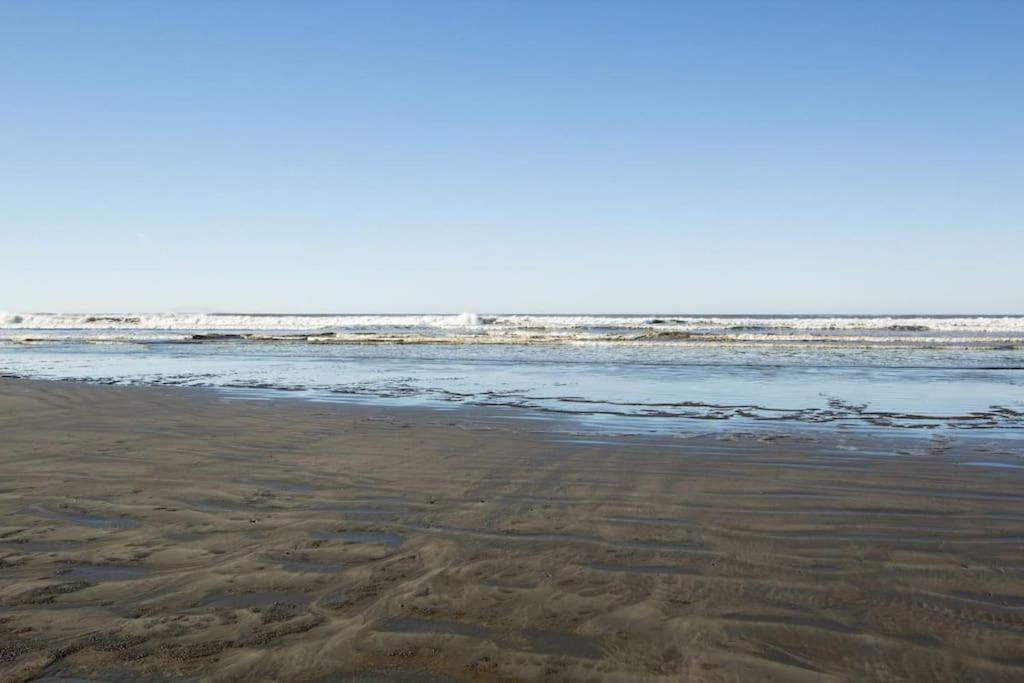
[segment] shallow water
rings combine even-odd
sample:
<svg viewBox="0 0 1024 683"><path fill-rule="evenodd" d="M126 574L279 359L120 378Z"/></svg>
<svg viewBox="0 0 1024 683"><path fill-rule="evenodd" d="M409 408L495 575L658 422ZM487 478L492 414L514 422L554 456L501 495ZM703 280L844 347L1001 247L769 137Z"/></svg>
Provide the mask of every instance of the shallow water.
<svg viewBox="0 0 1024 683"><path fill-rule="evenodd" d="M322 402L373 402L445 409L468 405L510 409L521 417L572 417L584 432L713 432L740 427L764 430L795 425L917 432L924 434L982 432L993 437L1024 435L1024 317L1007 318L724 318L618 317L496 318L487 323L446 320L386 327L372 321L396 323L392 318L280 316L271 321L249 316L238 334L258 335L192 342L192 334L206 335L224 321L206 319L207 328L136 329L137 323L78 322L83 328L26 329L22 326L0 326L0 374L123 384L151 384L217 387L235 399L267 400L284 396ZM323 333L322 322L336 322L335 330L377 338L374 344L311 343L306 335ZM701 332L701 341L651 342L650 331L678 328ZM279 331L256 328L260 321L279 323L298 338L273 338ZM560 341L530 342L537 329L558 332ZM623 342L624 335L639 335L644 341ZM501 335L502 343L477 343ZM389 336L400 332L405 342L397 343Z"/></svg>
<svg viewBox="0 0 1024 683"><path fill-rule="evenodd" d="M67 579L85 581L92 583L116 581L125 581L142 578L148 574L148 570L144 567L121 565L103 565L81 564L71 568L63 577Z"/></svg>
<svg viewBox="0 0 1024 683"><path fill-rule="evenodd" d="M310 595L295 591L265 591L259 592L240 593L236 594L219 592L208 595L199 603L199 607L221 607L231 609L263 608L272 606L277 603L301 606L306 605L311 599Z"/></svg>
<svg viewBox="0 0 1024 683"><path fill-rule="evenodd" d="M533 651L560 656L567 656L588 659L600 659L603 654L603 649L598 640L594 638L569 633L530 628L524 629L523 634L529 642Z"/></svg>
<svg viewBox="0 0 1024 683"><path fill-rule="evenodd" d="M287 560L279 563L286 570L297 573L337 573L343 571L345 567L339 563L317 562L311 561Z"/></svg>

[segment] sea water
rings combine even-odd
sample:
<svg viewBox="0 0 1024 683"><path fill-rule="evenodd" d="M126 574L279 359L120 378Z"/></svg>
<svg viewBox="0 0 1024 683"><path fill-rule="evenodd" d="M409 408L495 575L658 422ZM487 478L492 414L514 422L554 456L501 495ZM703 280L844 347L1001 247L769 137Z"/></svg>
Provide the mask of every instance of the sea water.
<svg viewBox="0 0 1024 683"><path fill-rule="evenodd" d="M619 430L687 431L791 424L897 430L976 432L994 436L1024 436L1024 316L876 316L484 315L6 314L0 314L0 373L13 376L118 383L217 387L238 397L261 398L279 394L308 399L425 405L439 408L472 405L543 415L562 414Z"/></svg>

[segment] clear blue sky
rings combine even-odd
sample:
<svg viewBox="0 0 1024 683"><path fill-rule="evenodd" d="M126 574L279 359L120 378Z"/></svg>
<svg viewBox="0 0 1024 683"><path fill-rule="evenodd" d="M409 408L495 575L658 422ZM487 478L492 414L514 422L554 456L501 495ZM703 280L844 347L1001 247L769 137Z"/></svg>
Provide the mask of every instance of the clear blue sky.
<svg viewBox="0 0 1024 683"><path fill-rule="evenodd" d="M449 2L5 1L0 8L0 311L117 311L140 310L333 311L1024 312L1024 2Z"/></svg>

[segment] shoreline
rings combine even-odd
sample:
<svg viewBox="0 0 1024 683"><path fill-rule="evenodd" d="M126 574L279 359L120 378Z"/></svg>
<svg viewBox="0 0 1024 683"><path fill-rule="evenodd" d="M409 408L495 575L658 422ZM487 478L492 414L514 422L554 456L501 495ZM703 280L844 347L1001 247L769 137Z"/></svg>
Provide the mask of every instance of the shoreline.
<svg viewBox="0 0 1024 683"><path fill-rule="evenodd" d="M654 437L671 439L716 438L809 439L840 448L850 440L875 444L882 441L898 452L913 452L921 449L900 444L920 444L927 440L962 440L967 443L989 442L1024 447L1024 415L1019 408L993 404L985 411L934 414L891 410L868 410L866 405L856 405L840 400L829 400L827 408L782 408L743 403L709 403L700 401L636 403L575 397L536 397L514 393L483 392L478 396L437 388L398 392L380 392L268 383L193 384L157 379L129 380L115 377L71 376L0 372L0 381L57 383L190 392L201 392L202 400L276 401L334 405L354 410L380 410L422 415L469 416L484 422L506 421L557 425L571 425L575 434L607 438L640 439ZM544 405L551 400L562 401L566 405ZM649 412L632 412L626 408L643 408Z"/></svg>
<svg viewBox="0 0 1024 683"><path fill-rule="evenodd" d="M82 677L194 680L332 680L363 676L375 680L732 680L1019 679L1024 673L1024 473L1008 455L981 455L959 443L937 443L896 458L891 440L856 434L861 451L841 450L830 440L601 435L599 439L571 438L554 419L544 431L461 405L450 411L297 401L228 401L207 388L106 386L72 382L0 379L0 641L0 680Z"/></svg>

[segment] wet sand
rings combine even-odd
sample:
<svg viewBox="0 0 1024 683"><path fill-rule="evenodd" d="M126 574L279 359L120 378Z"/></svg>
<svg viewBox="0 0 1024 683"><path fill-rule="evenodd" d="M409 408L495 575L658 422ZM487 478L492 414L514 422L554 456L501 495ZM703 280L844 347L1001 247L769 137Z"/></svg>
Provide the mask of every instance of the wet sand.
<svg viewBox="0 0 1024 683"><path fill-rule="evenodd" d="M532 430L528 421L490 420L471 411L435 412L301 403L227 401L208 391L0 380L0 680L492 681L519 680L635 681L1024 680L1024 469L1014 466L1017 449L943 445L902 455L880 440L877 455L796 439L571 439Z"/></svg>

